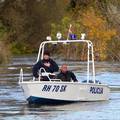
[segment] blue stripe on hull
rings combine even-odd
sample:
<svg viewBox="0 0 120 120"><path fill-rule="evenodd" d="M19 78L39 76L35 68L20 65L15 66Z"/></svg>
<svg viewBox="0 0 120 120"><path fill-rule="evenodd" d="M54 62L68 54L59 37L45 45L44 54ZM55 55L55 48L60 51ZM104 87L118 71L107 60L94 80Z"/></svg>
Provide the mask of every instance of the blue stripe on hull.
<svg viewBox="0 0 120 120"><path fill-rule="evenodd" d="M66 101L66 100L55 100L55 99L47 99L47 98L34 97L34 96L30 96L27 100L29 104L42 104L42 105L44 104L45 105L45 104L67 104L67 103L72 103L75 102L75 101ZM76 101L77 102L77 101Z"/></svg>

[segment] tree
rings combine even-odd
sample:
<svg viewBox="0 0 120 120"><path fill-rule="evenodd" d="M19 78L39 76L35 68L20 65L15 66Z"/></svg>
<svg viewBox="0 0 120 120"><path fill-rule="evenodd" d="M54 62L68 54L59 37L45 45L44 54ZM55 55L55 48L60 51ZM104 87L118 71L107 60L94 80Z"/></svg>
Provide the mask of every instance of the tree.
<svg viewBox="0 0 120 120"><path fill-rule="evenodd" d="M38 47L40 43L44 40L45 40L46 36L49 35L50 31L50 23L53 21L59 21L64 13L63 13L66 3L67 5L66 1L62 0L62 3L61 1L53 0L5 0L2 4L1 8L0 9L0 18L4 25L9 28L8 37L9 38L8 40L12 49L13 53L30 53L35 51L38 50Z"/></svg>
<svg viewBox="0 0 120 120"><path fill-rule="evenodd" d="M94 44L95 48L95 52L98 54L99 54L101 60L105 60L107 57L107 52L106 54L107 48L108 41L109 43L110 41L116 34L116 30L112 28L110 28L107 22L104 18L105 17L96 15L93 9L90 9L86 11L83 15L82 24L84 25L88 35L88 38L92 40Z"/></svg>

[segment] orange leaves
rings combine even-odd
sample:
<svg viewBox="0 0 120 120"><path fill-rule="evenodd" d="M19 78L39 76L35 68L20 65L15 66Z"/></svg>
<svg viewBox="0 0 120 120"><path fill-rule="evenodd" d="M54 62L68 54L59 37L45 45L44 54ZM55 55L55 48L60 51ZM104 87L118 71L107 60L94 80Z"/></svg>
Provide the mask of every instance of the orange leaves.
<svg viewBox="0 0 120 120"><path fill-rule="evenodd" d="M88 38L94 41L95 49L95 51L99 52L100 56L102 60L105 59L106 59L106 52L107 46L107 42L113 38L116 34L116 30L109 27L107 22L104 18L104 17L97 13L95 13L95 11L91 8L88 10L84 13L83 12L82 19L82 23L84 26L87 32L88 36Z"/></svg>
<svg viewBox="0 0 120 120"><path fill-rule="evenodd" d="M104 41L109 40L114 36L116 35L116 31L115 29L111 29L109 28L106 20L101 16L95 13L96 12L92 9L90 9L85 12L87 13L83 13L82 23L85 27L86 28L88 33L88 37L92 38L90 39L99 40L97 39L101 40L105 39L106 40Z"/></svg>
<svg viewBox="0 0 120 120"><path fill-rule="evenodd" d="M107 52L108 47L107 45L112 39L116 34L116 30L112 28L108 25L108 23L104 17L98 12L100 11L94 12L96 11L92 8L87 8L89 9L83 10L86 12L79 14L78 14L74 17L75 16L71 16L71 14L67 16L62 19L59 25L56 25L52 26L52 32L50 33L54 33L60 30L63 35L63 36L65 39L67 35L66 32L68 32L69 24L72 24L72 32L76 34L78 39L80 39L82 31L83 33L84 31L87 35L87 38L91 40L92 41L94 45L95 53L99 54L99 59L104 60L106 59L107 55L106 50ZM84 49L85 48L81 48L82 50L80 51L84 51ZM78 53L80 52L78 49L76 53ZM82 59L84 58L79 58Z"/></svg>

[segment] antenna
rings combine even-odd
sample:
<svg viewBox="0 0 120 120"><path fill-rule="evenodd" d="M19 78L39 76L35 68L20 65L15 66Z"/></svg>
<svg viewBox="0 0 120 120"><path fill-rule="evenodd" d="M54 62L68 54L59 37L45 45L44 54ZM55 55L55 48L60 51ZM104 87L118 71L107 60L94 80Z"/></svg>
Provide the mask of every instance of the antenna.
<svg viewBox="0 0 120 120"><path fill-rule="evenodd" d="M69 40L69 33L72 33L71 28L72 28L72 24L70 24L67 37L67 40Z"/></svg>

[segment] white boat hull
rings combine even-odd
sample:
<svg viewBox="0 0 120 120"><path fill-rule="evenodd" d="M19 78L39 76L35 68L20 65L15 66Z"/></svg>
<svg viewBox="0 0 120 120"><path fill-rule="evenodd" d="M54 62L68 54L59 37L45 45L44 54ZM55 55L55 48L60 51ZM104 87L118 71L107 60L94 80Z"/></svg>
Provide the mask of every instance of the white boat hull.
<svg viewBox="0 0 120 120"><path fill-rule="evenodd" d="M21 87L23 88L24 92L26 98L29 103L47 104L51 103L54 104L67 102L71 102L88 101L99 101L108 100L109 98L109 94L110 90L108 86L103 84L86 83L72 82L62 82L38 81L33 81L29 82L20 82Z"/></svg>

